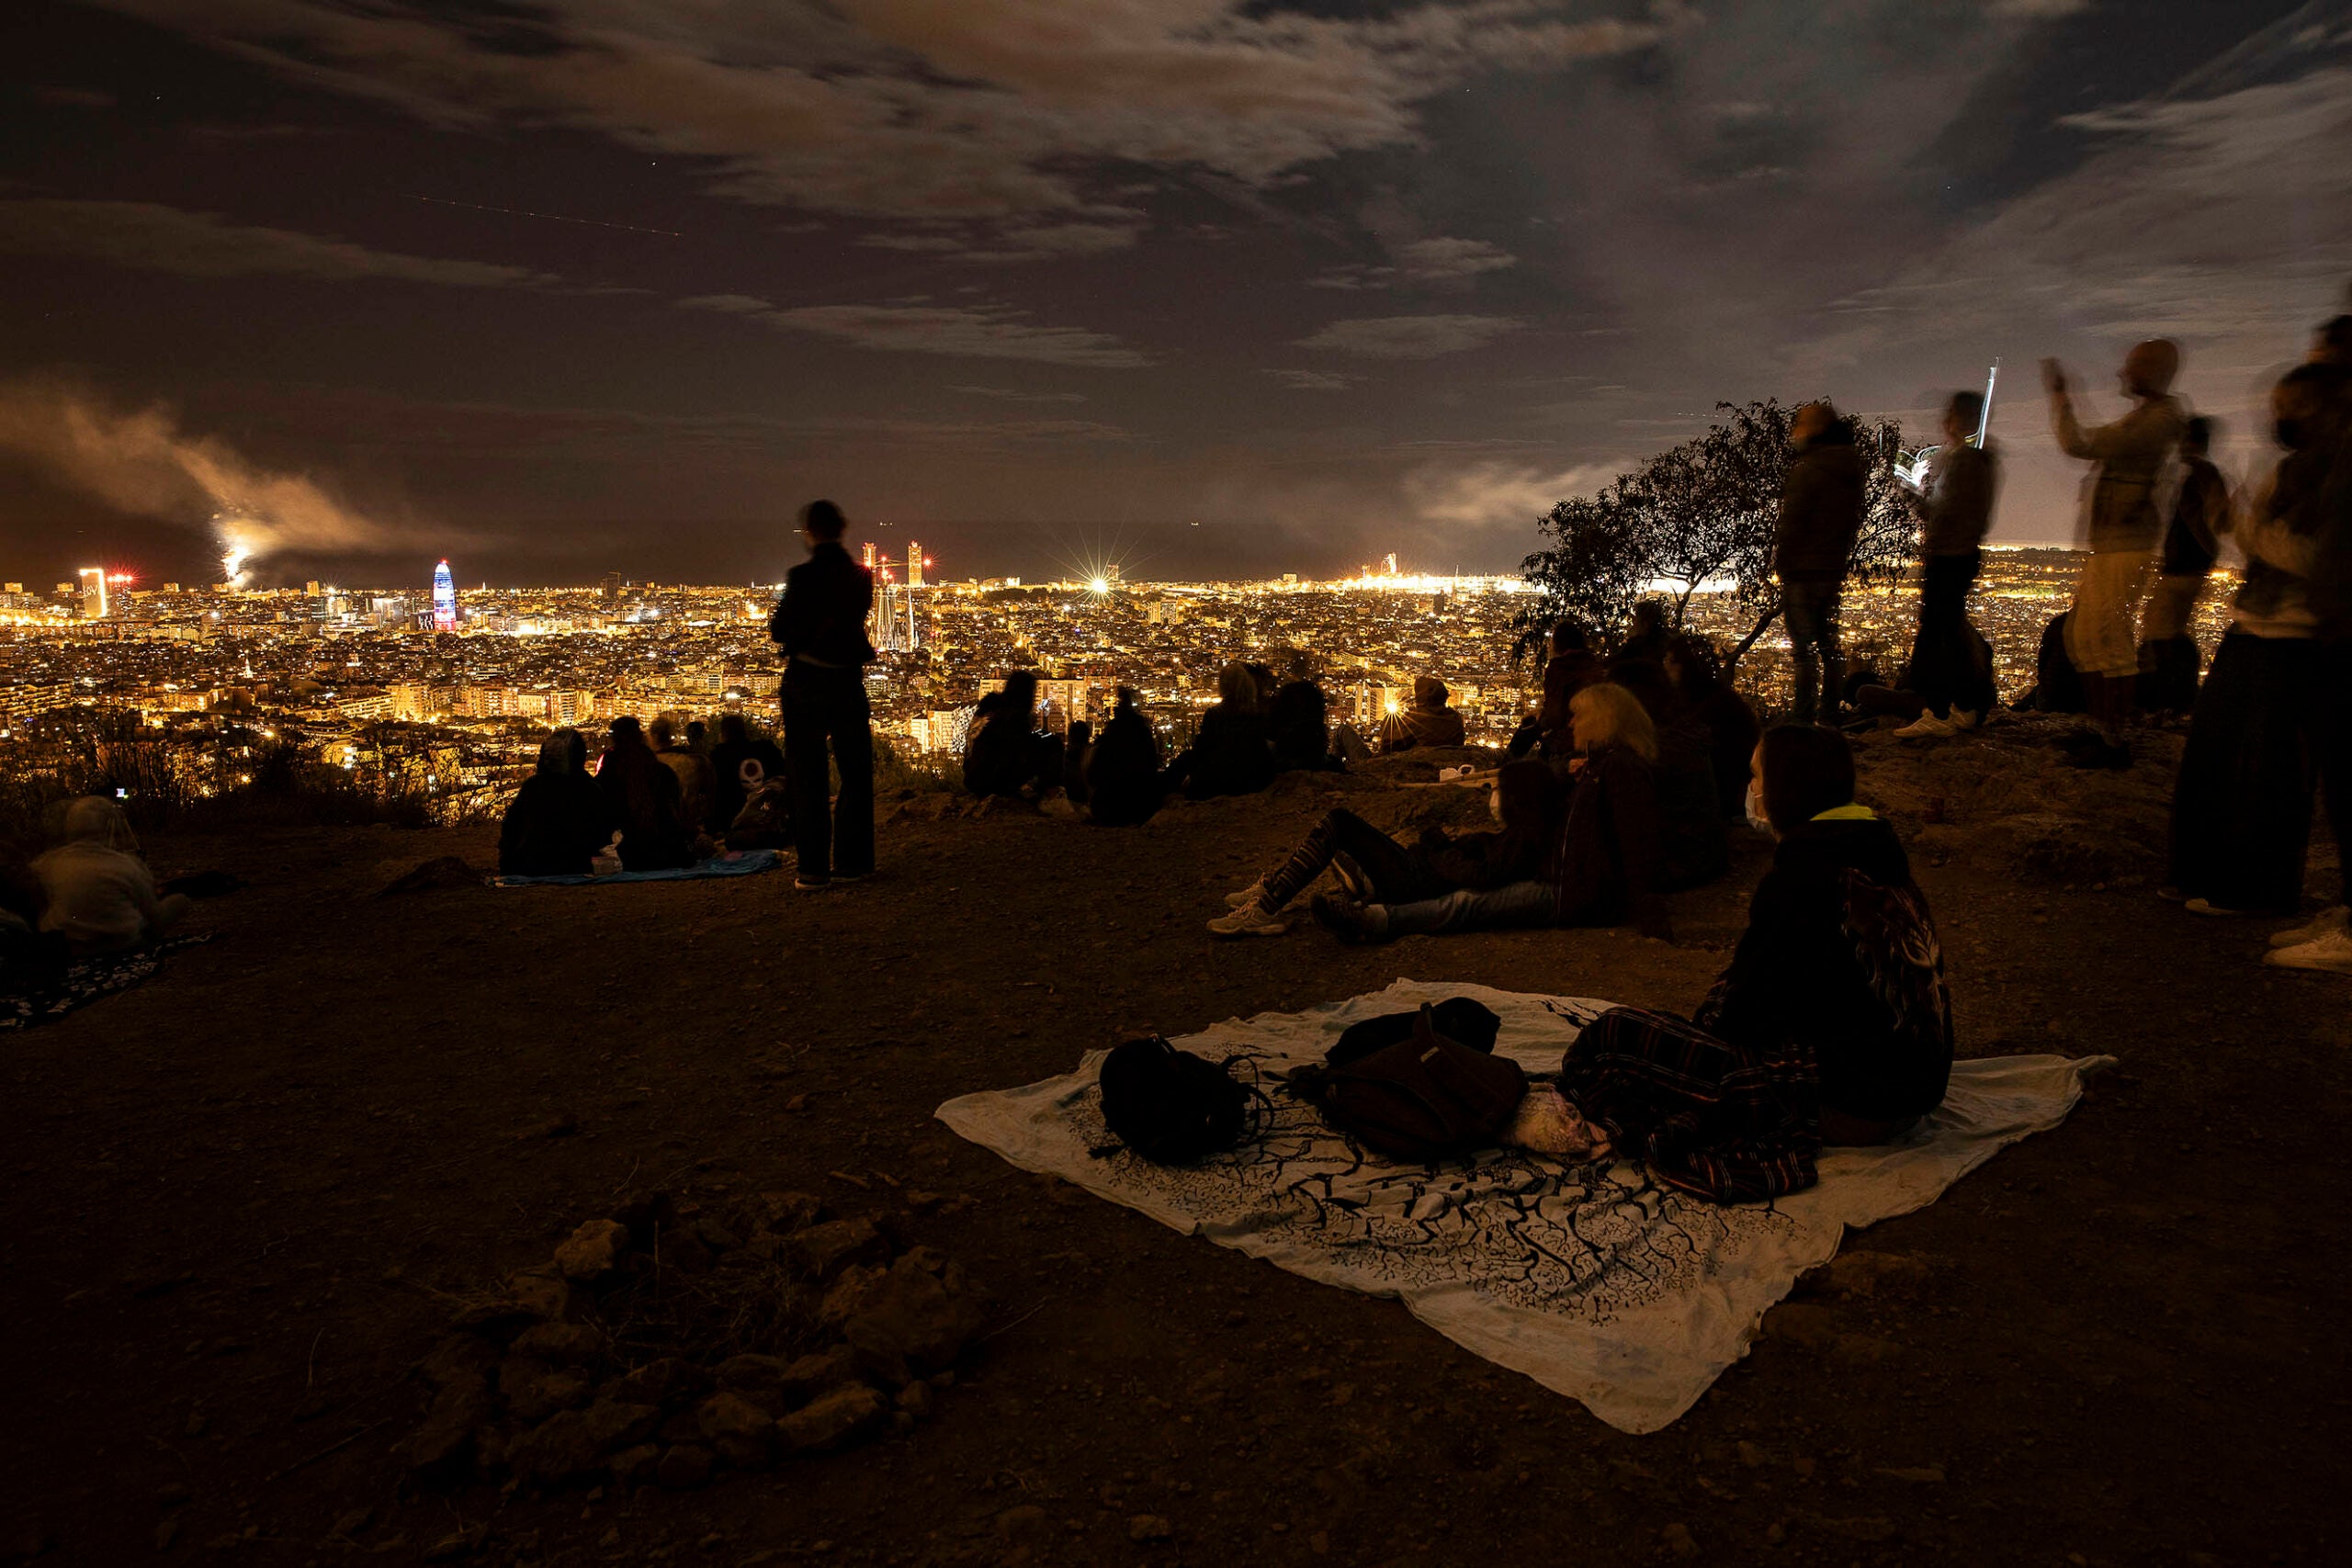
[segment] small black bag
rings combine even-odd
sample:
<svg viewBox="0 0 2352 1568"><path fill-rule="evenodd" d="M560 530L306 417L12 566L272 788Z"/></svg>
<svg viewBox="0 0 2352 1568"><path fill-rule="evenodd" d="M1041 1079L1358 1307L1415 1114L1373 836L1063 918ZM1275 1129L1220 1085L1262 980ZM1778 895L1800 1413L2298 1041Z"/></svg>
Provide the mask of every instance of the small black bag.
<svg viewBox="0 0 2352 1568"><path fill-rule="evenodd" d="M1326 1053L1325 1063L1329 1067L1346 1066L1378 1051L1413 1037L1419 1011L1406 1011L1366 1019L1348 1027ZM1468 998L1457 997L1440 1001L1430 1010L1434 1032L1478 1052L1491 1054L1498 1034L1501 1020L1492 1010Z"/></svg>
<svg viewBox="0 0 2352 1568"><path fill-rule="evenodd" d="M1253 1111L1263 1096L1231 1076L1231 1060L1216 1065L1194 1054L1179 1050L1157 1035L1125 1042L1110 1051L1100 1069L1102 1109L1110 1132L1129 1150L1157 1165L1190 1165L1209 1154L1233 1149L1255 1130ZM1114 1152L1114 1148L1092 1150L1098 1156Z"/></svg>

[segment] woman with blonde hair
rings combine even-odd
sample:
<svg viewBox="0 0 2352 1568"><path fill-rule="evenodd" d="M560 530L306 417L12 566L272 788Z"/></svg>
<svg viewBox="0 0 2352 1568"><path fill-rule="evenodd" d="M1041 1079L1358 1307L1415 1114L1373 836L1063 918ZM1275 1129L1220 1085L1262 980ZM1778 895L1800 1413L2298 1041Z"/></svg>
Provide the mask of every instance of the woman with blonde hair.
<svg viewBox="0 0 2352 1568"><path fill-rule="evenodd" d="M34 860L29 869L38 879L46 903L40 929L62 935L74 958L134 950L161 941L190 912L191 901L185 894L160 894L151 870L139 854L139 842L117 803L98 795L73 800L64 816L64 843Z"/></svg>

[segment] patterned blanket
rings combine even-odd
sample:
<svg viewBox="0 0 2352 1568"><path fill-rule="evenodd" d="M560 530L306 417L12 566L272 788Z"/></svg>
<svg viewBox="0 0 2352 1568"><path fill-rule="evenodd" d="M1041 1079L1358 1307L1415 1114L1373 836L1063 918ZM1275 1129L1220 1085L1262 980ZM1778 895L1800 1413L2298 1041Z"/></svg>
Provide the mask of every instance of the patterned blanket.
<svg viewBox="0 0 2352 1568"><path fill-rule="evenodd" d="M21 986L0 992L0 1032L26 1029L58 1019L103 998L141 985L161 968L166 953L213 940L209 934L174 937L155 947L74 963L48 974L28 979Z"/></svg>
<svg viewBox="0 0 2352 1568"><path fill-rule="evenodd" d="M684 880L745 875L771 870L778 863L777 852L769 848L757 850L723 852L712 858L689 866L649 871L625 871L603 874L502 875L491 879L493 886L505 887L549 886L588 886Z"/></svg>
<svg viewBox="0 0 2352 1568"><path fill-rule="evenodd" d="M1089 1150L1114 1142L1100 1113L1097 1051L1066 1077L947 1101L937 1113L953 1130L1024 1168L1054 1174L1108 1200L1323 1283L1401 1300L1413 1314L1472 1351L1580 1401L1608 1424L1634 1433L1662 1429L1692 1405L1724 1370L1744 1355L1766 1310L1787 1294L1799 1273L1835 1256L1844 1231L1921 1208L2004 1145L2058 1124L2080 1098L2083 1077L2113 1058L2003 1057L1957 1063L1944 1107L1903 1141L1883 1148L1826 1150L1816 1187L1770 1204L1719 1207L1657 1185L1630 1160L1579 1166L1503 1149L1435 1167L1387 1163L1328 1128L1311 1105L1272 1091L1273 1118L1257 1141L1190 1168L1158 1168L1123 1151L1097 1159ZM1402 979L1382 992L1305 1011L1229 1021L1173 1043L1216 1060L1239 1054L1272 1081L1321 1055L1351 1022L1461 995L1481 1001L1503 1018L1497 1049L1536 1073L1555 1073L1563 1049L1610 1003Z"/></svg>

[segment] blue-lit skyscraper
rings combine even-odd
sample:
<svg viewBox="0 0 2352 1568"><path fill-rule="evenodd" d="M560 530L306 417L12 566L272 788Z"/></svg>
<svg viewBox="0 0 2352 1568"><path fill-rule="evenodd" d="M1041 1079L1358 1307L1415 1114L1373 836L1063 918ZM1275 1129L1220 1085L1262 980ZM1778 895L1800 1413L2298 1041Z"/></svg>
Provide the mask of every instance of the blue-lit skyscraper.
<svg viewBox="0 0 2352 1568"><path fill-rule="evenodd" d="M436 632L456 632L458 628L457 603L451 569L447 559L442 559L434 571L432 595L434 626Z"/></svg>

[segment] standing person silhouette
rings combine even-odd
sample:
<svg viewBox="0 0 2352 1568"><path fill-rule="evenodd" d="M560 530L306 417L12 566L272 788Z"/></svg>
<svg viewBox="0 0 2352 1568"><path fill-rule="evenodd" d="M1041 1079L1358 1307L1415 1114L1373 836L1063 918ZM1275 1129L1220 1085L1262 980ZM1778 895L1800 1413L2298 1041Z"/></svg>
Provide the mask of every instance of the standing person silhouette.
<svg viewBox="0 0 2352 1568"><path fill-rule="evenodd" d="M1864 501L1864 475L1851 428L1827 401L1815 401L1795 409L1789 428L1793 455L1788 466L1776 530L1773 569L1782 587L1782 607L1795 670L1792 716L1801 725L1815 722L1824 697L1833 716L1841 701L1844 674L1838 620L1840 595L1859 535Z"/></svg>
<svg viewBox="0 0 2352 1568"><path fill-rule="evenodd" d="M2133 761L2124 737L2132 716L2139 667L2138 611L2165 523L2156 500L2159 478L2183 434L2187 415L2169 391L2180 367L2179 349L2167 339L2141 342L2127 354L2120 372L2120 387L2135 406L2118 421L2086 430L2077 421L2068 376L2055 359L2042 365L2057 445L2068 455L2098 465L2086 497L2084 546L2090 553L2078 579L2067 625L2066 652L2083 677L2095 731L2075 746L2069 762L2084 768L2128 769Z"/></svg>
<svg viewBox="0 0 2352 1568"><path fill-rule="evenodd" d="M1951 395L1942 422L1942 439L1917 507L1922 522L1923 580L1909 685L1925 699L1929 712L1967 728L1984 716L1993 700L1989 680L1978 676L1967 616L1969 595L1981 570L1982 547L1989 530L1999 475L1991 449L1971 444L1985 412L1983 394L1964 389Z"/></svg>
<svg viewBox="0 0 2352 1568"><path fill-rule="evenodd" d="M872 577L853 561L841 543L848 525L837 504L820 499L803 507L799 521L810 558L791 570L768 630L786 658L781 705L797 861L797 888L814 889L863 877L874 869L873 752L869 705L861 671L877 657L865 631L873 600ZM841 781L838 799L829 801L828 748Z"/></svg>

